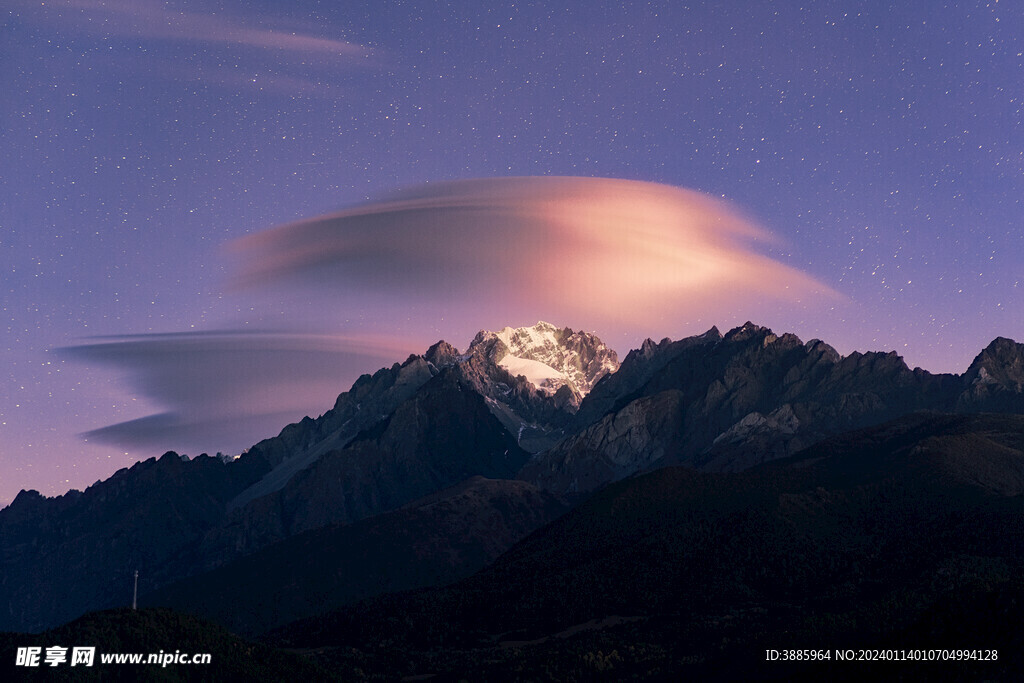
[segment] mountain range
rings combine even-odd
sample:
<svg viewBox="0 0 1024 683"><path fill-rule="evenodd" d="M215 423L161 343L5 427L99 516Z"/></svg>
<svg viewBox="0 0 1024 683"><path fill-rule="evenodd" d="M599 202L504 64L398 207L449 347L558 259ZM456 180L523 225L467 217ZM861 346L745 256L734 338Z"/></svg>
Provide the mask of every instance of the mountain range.
<svg viewBox="0 0 1024 683"><path fill-rule="evenodd" d="M982 350L962 376L910 369L896 353L839 353L819 339L808 342L749 323L722 334L716 329L683 340L646 341L621 360L593 334L545 324L478 333L464 353L445 342L358 380L320 418L305 418L234 458L168 454L136 464L85 490L49 499L25 490L0 515L0 630L38 633L95 610L126 605L134 570L140 570L140 603L193 613L282 647L323 647L326 670L411 675L444 670L494 675L498 667L520 667L524 677L538 677L546 662L561 666L652 675L690 661L700 670L746 672L758 634L787 633L803 642L841 637L923 637L929 614L955 613L954 588L980 600L1019 592L1024 461L1024 345L1000 337ZM380 643L408 654L396 670ZM902 599L914 603L899 620L889 614ZM881 614L891 621L883 630L864 627ZM634 648L610 658L609 644Z"/></svg>

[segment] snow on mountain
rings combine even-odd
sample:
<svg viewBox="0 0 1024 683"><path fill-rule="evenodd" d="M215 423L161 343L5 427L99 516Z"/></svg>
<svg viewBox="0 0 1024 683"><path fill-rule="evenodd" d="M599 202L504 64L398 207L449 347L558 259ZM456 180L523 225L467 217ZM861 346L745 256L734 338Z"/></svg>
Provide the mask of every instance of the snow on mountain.
<svg viewBox="0 0 1024 683"><path fill-rule="evenodd" d="M587 394L600 378L618 368L618 356L594 335L581 331L574 331L569 328L559 328L542 321L531 327L512 328L506 327L497 332L481 331L472 342L470 350L486 345L491 348L492 360L514 375L521 375L541 391L552 395L562 386L568 384L581 397Z"/></svg>
<svg viewBox="0 0 1024 683"><path fill-rule="evenodd" d="M557 370L546 364L541 362L508 354L497 363L506 369L514 376L522 375L535 387L552 395L561 386L570 380L566 374Z"/></svg>

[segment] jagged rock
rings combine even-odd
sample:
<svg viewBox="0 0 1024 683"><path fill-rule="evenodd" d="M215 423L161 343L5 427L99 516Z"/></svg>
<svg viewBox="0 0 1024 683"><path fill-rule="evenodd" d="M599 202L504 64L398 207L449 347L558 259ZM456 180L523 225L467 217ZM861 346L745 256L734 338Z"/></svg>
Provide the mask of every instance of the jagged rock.
<svg viewBox="0 0 1024 683"><path fill-rule="evenodd" d="M429 347L424 357L428 362L439 368L447 367L453 365L458 361L459 353L455 347L442 340Z"/></svg>
<svg viewBox="0 0 1024 683"><path fill-rule="evenodd" d="M963 377L909 369L896 353L854 353L844 358L821 340L802 341L749 323L722 336L717 329L681 341L646 341L612 373L615 356L595 336L543 324L533 327L481 333L465 355L441 341L425 353L361 378L320 418L306 418L234 459L199 457L189 460L173 453L145 461L83 491L51 499L24 491L0 516L0 629L32 630L63 621L86 610L122 603L128 572L141 568L143 590L205 571L303 531L363 519L393 509L471 476L509 477L516 473L555 492L587 492L634 473L671 464L707 469L738 469L788 455L825 437L921 410L1024 412L1024 345L998 338L981 353ZM511 357L548 367L541 379L509 371ZM1000 485L975 472L988 487Z"/></svg>
<svg viewBox="0 0 1024 683"><path fill-rule="evenodd" d="M286 426L277 437L262 441L251 448L247 456L261 457L274 466L261 480L239 494L231 503L231 508L237 508L280 489L298 472L308 467L327 452L343 447L361 431L384 419L439 372L437 365L420 356L411 356L404 362L359 378L348 392L340 394L332 409L316 419L305 417L301 422ZM446 352L440 342L433 347L435 358L443 358Z"/></svg>
<svg viewBox="0 0 1024 683"><path fill-rule="evenodd" d="M674 391L665 391L649 397L644 397L631 402L621 410L607 415L593 425L576 434L563 439L555 448L530 461L519 474L521 478L553 491L572 493L591 491L604 484L650 468L670 453L683 447L681 439L682 414L681 393Z"/></svg>
<svg viewBox="0 0 1024 683"><path fill-rule="evenodd" d="M964 388L957 402L957 409L966 412L984 411L995 412L1024 412L1024 345L1005 338L999 337L989 344L975 359L962 378Z"/></svg>
<svg viewBox="0 0 1024 683"><path fill-rule="evenodd" d="M497 332L482 331L477 334L470 346L470 353L477 352L486 356L491 362L503 366L513 375L520 373L538 389L553 396L562 386L568 386L581 400L602 377L618 368L617 354L604 345L595 335L566 328L561 329L542 321L532 327L516 328L507 327Z"/></svg>
<svg viewBox="0 0 1024 683"><path fill-rule="evenodd" d="M961 385L957 377L910 370L896 353L854 353L844 358L818 339L805 344L793 334L776 335L769 329L748 323L721 336L717 330L678 342L647 343L627 356L618 372L598 384L577 411L577 431L529 462L519 476L561 492L589 490L634 473L674 463L711 470L734 470L788 455L827 436L881 422L915 410L951 409ZM657 403L667 413L652 416L651 399L673 391L674 400ZM632 434L628 440L610 438L609 425L616 425L615 432ZM649 430L649 424L673 425L671 429Z"/></svg>
<svg viewBox="0 0 1024 683"><path fill-rule="evenodd" d="M475 475L496 478L511 478L529 457L489 411L484 398L463 383L456 366L445 368L391 414L342 448L328 451L309 467L294 475L283 488L233 511L226 522L208 533L200 549L210 569L233 555L244 554L297 533L330 524L348 523L395 509L415 499Z"/></svg>
<svg viewBox="0 0 1024 683"><path fill-rule="evenodd" d="M594 387L582 403L573 420L572 427L578 429L589 425L610 411L619 409L638 396L638 392L670 362L680 354L693 347L712 345L721 341L722 337L717 327L713 327L704 334L673 342L667 338L656 344L650 339L645 340L639 349L630 351L616 372L606 374Z"/></svg>

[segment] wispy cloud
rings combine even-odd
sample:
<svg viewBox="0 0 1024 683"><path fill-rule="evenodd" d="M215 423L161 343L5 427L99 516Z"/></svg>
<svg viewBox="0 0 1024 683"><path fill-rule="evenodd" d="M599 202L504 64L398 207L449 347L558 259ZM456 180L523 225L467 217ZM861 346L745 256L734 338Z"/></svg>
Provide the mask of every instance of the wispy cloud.
<svg viewBox="0 0 1024 683"><path fill-rule="evenodd" d="M344 40L318 35L300 30L276 28L255 24L249 20L223 13L189 11L170 8L165 3L148 0L54 0L44 3L22 1L17 3L23 9L32 9L55 21L74 23L80 29L99 34L248 46L262 49L281 50L302 53L320 53L339 57L364 58L371 52L367 47Z"/></svg>
<svg viewBox="0 0 1024 683"><path fill-rule="evenodd" d="M308 22L302 23L265 16L241 16L222 12L178 9L150 0L53 0L46 2L11 0L17 16L59 29L65 40L76 33L94 38L115 38L193 46L197 63L187 69L172 61L166 61L165 75L181 80L201 80L211 84L247 89L253 86L254 74L257 86L292 92L322 93L324 79L310 75L317 71L373 66L375 52L368 47L331 34L330 29ZM227 73L216 53L242 55L242 72ZM139 56L144 61L162 60L148 52Z"/></svg>

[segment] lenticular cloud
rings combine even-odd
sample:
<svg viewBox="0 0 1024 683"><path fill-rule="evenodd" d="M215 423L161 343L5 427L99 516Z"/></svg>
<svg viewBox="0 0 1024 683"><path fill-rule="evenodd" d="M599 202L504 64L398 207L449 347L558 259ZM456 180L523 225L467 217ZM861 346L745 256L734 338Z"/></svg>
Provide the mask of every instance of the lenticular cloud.
<svg viewBox="0 0 1024 683"><path fill-rule="evenodd" d="M817 295L834 296L830 289L797 270L756 252L753 245L769 240L768 234L724 203L701 193L653 183L612 179L553 177L526 177L458 181L406 190L344 211L270 229L236 241L232 246L242 263L237 283L245 287L292 281L332 288L342 297L382 296L394 306L420 310L444 303L444 310L474 311L502 324L508 320L543 318L582 324L594 330L630 326L664 328L666 319L713 317L714 312L765 301L795 301Z"/></svg>
<svg viewBox="0 0 1024 683"><path fill-rule="evenodd" d="M88 439L146 450L171 448L192 452L221 450L232 454L278 432L282 426L305 415L319 415L333 405L335 399L361 372L371 371L405 357L412 349L386 340L332 335L290 334L262 332L216 331L203 333L139 335L65 348L61 351L80 360L120 368L139 394L147 397L166 411L97 429L83 435Z"/></svg>
<svg viewBox="0 0 1024 683"><path fill-rule="evenodd" d="M389 364L444 337L461 345L477 330L549 320L576 328L594 330L611 344L635 346L645 337L698 332L689 326L698 320L763 319L769 303L785 306L834 293L805 274L756 252L755 247L770 240L768 234L719 200L695 192L662 185L624 180L538 177L458 181L407 190L344 211L266 230L231 243L241 265L235 283L265 307L309 310L297 328L318 324L323 333L222 331L128 337L64 349L80 359L121 368L136 388L166 412L93 430L86 437L132 447L238 451L302 415L320 415L358 374ZM297 284L301 290L281 307L276 297Z"/></svg>

